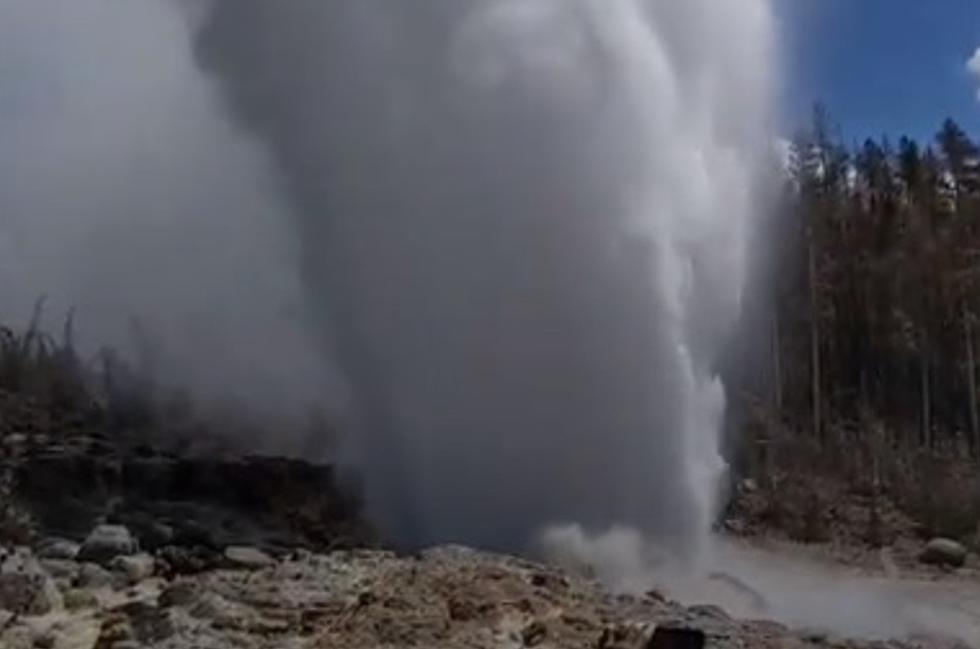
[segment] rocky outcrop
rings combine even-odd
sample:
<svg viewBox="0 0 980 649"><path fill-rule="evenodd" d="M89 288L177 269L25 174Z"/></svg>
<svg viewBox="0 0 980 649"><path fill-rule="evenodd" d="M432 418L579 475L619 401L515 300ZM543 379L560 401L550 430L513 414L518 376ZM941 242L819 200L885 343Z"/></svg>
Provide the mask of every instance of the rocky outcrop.
<svg viewBox="0 0 980 649"><path fill-rule="evenodd" d="M62 607L62 597L52 578L41 566L28 550L23 548L13 551L0 550L0 608L12 614L35 615L43 615Z"/></svg>
<svg viewBox="0 0 980 649"><path fill-rule="evenodd" d="M12 486L10 495L30 524L18 525L17 544L33 537L35 546L45 542L47 558L71 558L74 543L81 543L82 560L105 563L119 555L132 554L136 546L150 553L167 546L219 550L229 545L252 546L273 554L299 546L322 550L367 546L373 538L359 515L359 502L347 491L341 489L333 467L284 458L250 456L224 452L202 457L166 444L154 446L140 440L106 433L96 415L86 412L55 412L32 403L29 399L0 391L0 478L6 477ZM131 533L133 546L125 539L110 540L107 535L118 534L122 525ZM95 527L101 536L85 539Z"/></svg>
<svg viewBox="0 0 980 649"><path fill-rule="evenodd" d="M300 649L402 647L517 649L522 647L600 649L692 648L731 649L748 647L766 649L906 647L953 648L956 643L918 639L915 644L843 642L813 631L796 633L772 622L736 621L716 607L684 607L655 594L639 597L608 594L596 582L541 565L457 547L444 547L409 558L378 551L340 551L325 555L299 551L249 571L218 567L193 575L167 579L155 574L134 583L95 588L73 585L64 592L64 613L54 616L0 614L0 647L67 649L176 649L186 647L214 649Z"/></svg>

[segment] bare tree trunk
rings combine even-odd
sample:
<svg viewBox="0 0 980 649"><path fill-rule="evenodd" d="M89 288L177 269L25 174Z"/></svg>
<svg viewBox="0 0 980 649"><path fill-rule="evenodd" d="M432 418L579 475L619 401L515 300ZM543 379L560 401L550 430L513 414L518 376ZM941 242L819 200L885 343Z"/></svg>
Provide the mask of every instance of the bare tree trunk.
<svg viewBox="0 0 980 649"><path fill-rule="evenodd" d="M774 308L772 316L771 335L771 346L773 379L773 388L774 408L777 415L782 412L783 402L783 384L781 354L781 341L778 311Z"/></svg>
<svg viewBox="0 0 980 649"><path fill-rule="evenodd" d="M932 448L931 421L930 413L931 409L930 378L930 372L927 346L923 340L920 353L920 369L921 413L921 442L927 448Z"/></svg>
<svg viewBox="0 0 980 649"><path fill-rule="evenodd" d="M821 372L820 344L818 318L818 291L816 271L816 252L812 227L809 233L808 259L809 271L810 312L811 328L811 379L812 417L813 433L816 439L821 439L822 427L821 415L822 411L822 398L820 382Z"/></svg>
<svg viewBox="0 0 980 649"><path fill-rule="evenodd" d="M971 431L971 446L974 455L980 455L980 421L978 421L978 408L976 392L976 376L975 355L972 324L972 315L965 306L963 317L965 343L967 355L967 369L968 401Z"/></svg>
<svg viewBox="0 0 980 649"><path fill-rule="evenodd" d="M880 492L881 488L880 469L878 450L878 444L874 442L872 453L872 491L869 509L869 517L868 542L874 547L881 547L883 542L882 535L882 528L880 516Z"/></svg>

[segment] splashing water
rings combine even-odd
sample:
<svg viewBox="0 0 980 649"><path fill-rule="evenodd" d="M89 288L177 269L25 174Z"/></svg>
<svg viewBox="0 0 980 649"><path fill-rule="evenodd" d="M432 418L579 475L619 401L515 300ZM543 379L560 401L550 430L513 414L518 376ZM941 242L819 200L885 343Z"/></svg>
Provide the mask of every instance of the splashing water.
<svg viewBox="0 0 980 649"><path fill-rule="evenodd" d="M234 112L272 149L289 184L298 226L306 233L308 278L362 416L362 457L378 516L409 542L459 540L515 548L550 521L573 521L594 529L620 523L656 534L675 548L688 548L709 526L719 474L718 433L725 395L711 367L739 308L759 151L763 150L770 85L771 18L765 1L500 0L466 3L427 0L402 9L389 2L292 2L288 9L258 0L226 0L218 4L199 41L202 63L221 82Z"/></svg>
<svg viewBox="0 0 980 649"><path fill-rule="evenodd" d="M546 525L570 521L596 533L622 524L654 537L678 552L695 548L708 530L721 471L717 442L725 395L713 366L739 309L759 164L766 153L774 32L768 0L290 0L218 0L191 21L178 21L181 3L135 0L113 15L106 0L11 0L0 6L0 25L29 24L41 36L51 14L74 17L59 24L66 38L5 39L15 73L0 72L0 95L31 103L0 103L0 138L17 121L17 156L0 151L0 168L16 169L20 187L56 187L57 194L1 188L0 211L20 216L0 224L0 246L44 252L45 263L6 263L0 306L9 307L24 296L48 291L105 314L139 312L174 349L173 371L247 394L312 395L346 405L356 428L349 454L364 473L370 510L386 531L406 545L452 540L520 550ZM51 100L43 86L22 81L67 75L79 59L89 80ZM41 136L58 123L70 160ZM112 338L102 317L90 337ZM108 244L120 254L96 255L86 251ZM151 254L149 232L166 231Z"/></svg>

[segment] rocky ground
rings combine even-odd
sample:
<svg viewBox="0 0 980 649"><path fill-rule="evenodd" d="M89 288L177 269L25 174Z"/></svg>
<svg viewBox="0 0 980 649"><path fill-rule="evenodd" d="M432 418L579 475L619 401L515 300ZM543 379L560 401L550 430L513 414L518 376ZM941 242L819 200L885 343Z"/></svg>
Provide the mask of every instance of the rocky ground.
<svg viewBox="0 0 980 649"><path fill-rule="evenodd" d="M809 554L872 575L913 577L923 579L962 579L980 581L980 556L970 550L977 546L976 538L950 540L930 533L886 497L880 497L873 503L867 494L854 493L840 483L812 486L814 481L808 478L806 486L810 489L832 495L823 497L822 502L814 503L784 485L774 491L761 487L751 480L742 480L735 487L720 527L725 534L751 541L755 546L780 545L787 543L807 545Z"/></svg>
<svg viewBox="0 0 980 649"><path fill-rule="evenodd" d="M858 643L835 639L825 634L793 632L773 622L732 620L718 607L684 607L651 593L644 597L612 596L594 582L533 563L446 546L409 558L378 551L337 551L326 555L299 551L275 560L252 548L226 551L219 566L194 575L170 575L164 561L138 554L94 564L68 559L34 559L25 553L13 554L0 581L0 603L9 609L0 615L0 647L61 649L204 648L463 647L486 648L553 647L593 649L688 646L683 638L671 645L668 633L686 630L703 633L709 647L725 648L862 647L955 647L954 641Z"/></svg>
<svg viewBox="0 0 980 649"><path fill-rule="evenodd" d="M653 591L643 595L614 595L590 578L522 560L455 547L436 548L416 556L399 556L377 549L369 530L357 517L356 502L338 488L330 468L274 458L190 455L106 437L97 427L71 416L54 416L26 400L0 393L0 539L0 649L266 648L469 647L477 648L560 647L599 649L664 648L733 647L955 647L957 642L937 638L873 643L841 640L825 633L794 631L773 622L737 620L714 606L683 606Z"/></svg>

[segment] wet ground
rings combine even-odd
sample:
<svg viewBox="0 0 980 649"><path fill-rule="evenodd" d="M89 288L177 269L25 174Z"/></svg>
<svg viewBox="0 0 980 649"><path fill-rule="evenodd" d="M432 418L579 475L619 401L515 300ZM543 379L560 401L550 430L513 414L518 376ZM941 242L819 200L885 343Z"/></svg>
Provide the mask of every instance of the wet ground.
<svg viewBox="0 0 980 649"><path fill-rule="evenodd" d="M785 543L756 543L717 539L699 576L675 574L653 579L665 593L687 604L707 603L720 606L735 617L772 619L794 628L818 630L841 636L877 639L926 636L955 638L971 646L980 647L980 579L968 569L944 575L926 571L904 571L894 566L886 551L882 552L879 569L850 568L831 561L812 548Z"/></svg>

